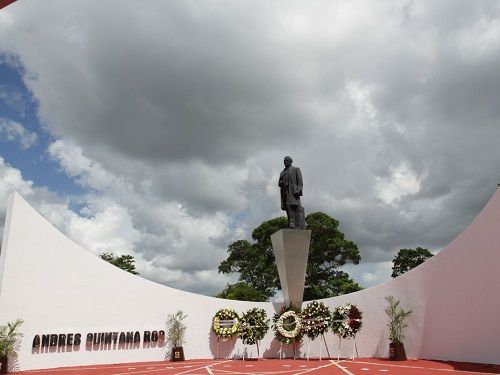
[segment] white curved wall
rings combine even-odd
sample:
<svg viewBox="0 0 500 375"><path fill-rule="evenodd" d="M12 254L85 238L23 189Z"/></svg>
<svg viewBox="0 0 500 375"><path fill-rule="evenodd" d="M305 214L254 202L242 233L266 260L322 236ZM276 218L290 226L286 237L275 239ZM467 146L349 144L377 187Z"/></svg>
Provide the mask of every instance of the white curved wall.
<svg viewBox="0 0 500 375"><path fill-rule="evenodd" d="M105 262L81 248L58 231L27 204L16 192L10 196L0 259L0 323L20 318L25 321L21 329L24 335L16 368L20 370L89 364L116 363L162 360L166 353L166 346L120 349L96 350L86 346L84 337L81 346L70 351L64 347L45 353L32 352L32 339L37 334L80 333L84 336L90 332L163 330L167 315L181 309L188 315L185 351L187 358L214 358L217 348L216 341L210 330L212 317L220 307L232 307L241 313L253 307L265 308L270 318L279 306L268 303L230 301L198 295L170 288L127 273ZM364 312L364 327L356 339L360 356L386 357L388 349L384 296L391 294L401 299L403 306L413 310L405 344L408 356L416 358L499 363L500 325L497 321L500 311L497 287L500 283L500 224L500 194L498 190L480 215L460 236L437 255L420 266L398 278L378 286L348 295L323 300L331 309L345 302L353 302ZM240 341L235 340L219 344L219 356L241 355L244 349ZM279 347L270 330L260 347L265 357L278 357ZM326 337L331 357L337 355L338 339L329 333ZM352 355L352 342L343 341L341 356ZM311 344L311 354L319 355L319 340ZM247 347L248 354L256 357L255 347ZM300 355L305 355L308 344L304 342Z"/></svg>

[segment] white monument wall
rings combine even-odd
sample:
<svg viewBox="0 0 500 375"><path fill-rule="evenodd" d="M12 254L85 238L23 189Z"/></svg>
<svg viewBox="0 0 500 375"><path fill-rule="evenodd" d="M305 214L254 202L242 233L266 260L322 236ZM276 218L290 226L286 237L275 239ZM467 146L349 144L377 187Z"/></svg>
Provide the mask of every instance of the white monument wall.
<svg viewBox="0 0 500 375"><path fill-rule="evenodd" d="M211 332L211 320L216 311L223 307L231 307L240 313L254 307L265 308L270 318L280 306L276 304L224 300L185 292L164 286L120 270L83 249L59 232L17 194L13 192L9 200L0 261L0 324L19 318L23 319L22 331L24 335L15 369L21 370L92 364L119 363L164 360L167 346L140 345L133 348L86 346L85 339L88 332L122 332L164 330L167 315L180 309L188 315L185 349L186 359L216 357L239 357L245 349L239 339L219 343ZM348 295L323 300L331 309L345 302L355 303L364 312L363 327L356 340L360 357L388 357L388 340L385 296L393 295L400 299L403 307L413 310L404 344L409 357L499 364L500 326L497 321L500 314L500 301L497 290L500 280L500 195L498 190L483 211L461 235L438 254L420 266L398 278L372 288ZM65 346L33 351L32 342L35 335L80 333L82 342L79 347ZM261 353L266 357L277 357L280 347L270 330L261 344ZM325 337L331 357L337 357L339 340L330 333ZM351 356L353 341L343 340L340 356ZM311 356L319 356L319 339L310 345ZM256 347L246 347L248 355L256 357ZM301 357L306 354L308 343L305 339L300 352ZM291 355L290 347L285 354ZM327 353L323 345L323 356Z"/></svg>

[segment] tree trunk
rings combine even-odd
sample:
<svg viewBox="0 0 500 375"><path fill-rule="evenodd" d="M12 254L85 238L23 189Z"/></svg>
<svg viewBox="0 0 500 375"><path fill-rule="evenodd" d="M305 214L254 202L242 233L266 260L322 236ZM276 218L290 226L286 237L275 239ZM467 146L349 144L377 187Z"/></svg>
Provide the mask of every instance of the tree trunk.
<svg viewBox="0 0 500 375"><path fill-rule="evenodd" d="M404 345L402 342L396 343L392 342L390 343L389 352L389 359L392 361L403 361L407 359L406 356Z"/></svg>

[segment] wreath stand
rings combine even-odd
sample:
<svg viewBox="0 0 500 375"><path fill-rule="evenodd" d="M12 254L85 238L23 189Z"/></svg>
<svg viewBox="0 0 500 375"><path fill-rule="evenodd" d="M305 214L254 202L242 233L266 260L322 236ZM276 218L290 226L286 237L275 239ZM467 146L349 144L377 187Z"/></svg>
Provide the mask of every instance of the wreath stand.
<svg viewBox="0 0 500 375"><path fill-rule="evenodd" d="M218 360L219 358L219 337L217 336L216 354L216 355L215 359Z"/></svg>
<svg viewBox="0 0 500 375"><path fill-rule="evenodd" d="M295 345L295 341L291 344L288 345L292 345L294 357L294 360L296 360L296 354ZM283 343L280 342L280 356L279 358L281 361L282 357L283 347Z"/></svg>
<svg viewBox="0 0 500 375"><path fill-rule="evenodd" d="M257 353L257 361L260 361L259 343L259 341L256 341ZM247 345L244 345L244 351L242 356L242 360L245 361L245 353L247 352L246 348L247 350Z"/></svg>
<svg viewBox="0 0 500 375"><path fill-rule="evenodd" d="M216 355L216 359L215 357L216 361L218 359L220 359L219 356L219 343L220 339L221 338L217 337ZM222 340L225 341L227 340Z"/></svg>
<svg viewBox="0 0 500 375"><path fill-rule="evenodd" d="M328 358L330 358L330 354L329 351L324 334L321 334L321 337L324 344L327 352ZM308 339L307 350L307 361L309 361L310 357L310 343L315 340ZM320 346L319 359L321 362L322 358L322 344L320 341Z"/></svg>
<svg viewBox="0 0 500 375"><path fill-rule="evenodd" d="M316 339L310 340L312 339L308 338L307 349L307 361L309 361L310 357L310 343ZM328 347L323 333L322 332L321 336L328 354L328 358L330 358L330 355ZM323 359L322 358L322 344L320 341L320 347L319 360ZM312 328L318 326L323 326L324 323L316 323L309 327L311 327ZM317 320L313 319L309 319L306 321L311 321L315 322Z"/></svg>
<svg viewBox="0 0 500 375"><path fill-rule="evenodd" d="M260 361L259 341L261 340L256 340L257 355L257 361ZM247 346L248 345L244 344L244 350L242 358L244 362L245 359L245 352L247 352ZM250 328L256 328L263 327L260 325L255 325L253 326L248 327Z"/></svg>
<svg viewBox="0 0 500 375"><path fill-rule="evenodd" d="M353 351L352 355L349 359L353 360L356 358L360 359L359 358L359 353L357 348L356 339L356 335L354 335L353 338ZM338 350L337 361L341 360L340 359L340 350L341 346L342 338L339 337L339 343Z"/></svg>
<svg viewBox="0 0 500 375"><path fill-rule="evenodd" d="M232 320L220 320L219 324L222 326L227 326L231 327L234 323L234 319L230 319ZM219 346L220 338L221 337L217 336L216 354L216 358L214 359L220 359L219 356ZM229 338L225 339L222 340L225 341L231 338L230 336ZM243 356L244 358L244 353Z"/></svg>
<svg viewBox="0 0 500 375"><path fill-rule="evenodd" d="M277 324L280 323L283 327L288 326L295 326L294 330L296 329L298 324L298 328L296 335L292 337L285 336L284 334L280 332L283 336L290 338L293 338L294 340L291 345L292 345L294 356L294 361L296 358L296 352L295 345L296 343L295 338L300 332L301 325L300 320L300 316L296 314L293 310L290 310L283 312L279 318ZM283 316L284 318L285 314L290 314L288 313L292 313L291 315L295 315L295 317L293 323L289 323L285 322ZM282 359L283 345L283 344L280 340L280 360ZM288 315L286 318L289 319ZM278 326L278 330L279 332L279 328Z"/></svg>

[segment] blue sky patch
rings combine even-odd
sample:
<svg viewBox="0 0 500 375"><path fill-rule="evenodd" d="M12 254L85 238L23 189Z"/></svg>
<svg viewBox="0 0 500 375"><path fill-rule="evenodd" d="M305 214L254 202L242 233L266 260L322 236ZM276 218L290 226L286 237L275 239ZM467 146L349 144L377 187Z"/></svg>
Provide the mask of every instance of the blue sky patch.
<svg viewBox="0 0 500 375"><path fill-rule="evenodd" d="M32 180L35 186L40 187L45 186L61 195L78 195L86 192L63 172L58 164L50 158L46 148L55 140L45 129L41 127L37 117L38 102L27 88L23 81L23 67L18 64L8 63L13 60L2 55L0 59L0 156L11 166L20 170L25 180ZM16 123L21 125L27 133L36 133L36 140L28 146L22 143L20 137L12 137L12 126Z"/></svg>

